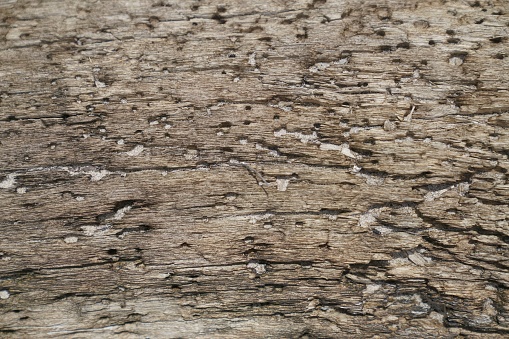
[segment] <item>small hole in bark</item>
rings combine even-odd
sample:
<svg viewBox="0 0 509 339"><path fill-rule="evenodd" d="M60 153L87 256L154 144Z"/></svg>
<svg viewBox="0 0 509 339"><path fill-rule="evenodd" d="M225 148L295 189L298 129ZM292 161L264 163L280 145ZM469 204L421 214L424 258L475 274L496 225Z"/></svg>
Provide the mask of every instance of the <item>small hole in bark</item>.
<svg viewBox="0 0 509 339"><path fill-rule="evenodd" d="M492 38L488 39L491 41L489 42L496 43L500 43L504 40L503 39L502 37L494 37L496 38Z"/></svg>
<svg viewBox="0 0 509 339"><path fill-rule="evenodd" d="M375 139L371 137L372 138L365 139L363 142L363 143L368 144L374 145L376 144L376 140Z"/></svg>
<svg viewBox="0 0 509 339"><path fill-rule="evenodd" d="M410 49L410 44L407 42L401 42L403 43L399 43L397 46L397 48L408 49Z"/></svg>
<svg viewBox="0 0 509 339"><path fill-rule="evenodd" d="M448 37L447 42L451 44L456 44L460 42L460 39L458 38L449 38Z"/></svg>
<svg viewBox="0 0 509 339"><path fill-rule="evenodd" d="M475 23L476 24L481 24L486 20L484 19L478 19L480 20L476 20Z"/></svg>
<svg viewBox="0 0 509 339"><path fill-rule="evenodd" d="M217 10L219 13L223 13L227 11L227 9L223 6L219 6L218 5Z"/></svg>
<svg viewBox="0 0 509 339"><path fill-rule="evenodd" d="M232 53L228 54L228 57L231 58L235 58L236 56L236 54Z"/></svg>
<svg viewBox="0 0 509 339"><path fill-rule="evenodd" d="M320 123L316 123L313 125L315 129L320 129L321 125Z"/></svg>
<svg viewBox="0 0 509 339"><path fill-rule="evenodd" d="M243 240L245 243L252 243L254 241L254 237L250 236L245 237Z"/></svg>
<svg viewBox="0 0 509 339"><path fill-rule="evenodd" d="M386 35L386 34L384 30L379 30L375 32L376 34L377 35L382 37Z"/></svg>
<svg viewBox="0 0 509 339"><path fill-rule="evenodd" d="M245 110L251 110L252 109L251 106L247 105L249 106L245 106Z"/></svg>
<svg viewBox="0 0 509 339"><path fill-rule="evenodd" d="M212 17L213 20L215 20L220 24L224 24L228 21L224 19L219 13L215 13Z"/></svg>
<svg viewBox="0 0 509 339"><path fill-rule="evenodd" d="M279 120L280 118L280 116L276 114L276 115L273 116L273 120Z"/></svg>
<svg viewBox="0 0 509 339"><path fill-rule="evenodd" d="M245 125L250 125L251 123L251 121L247 120L246 120L242 123Z"/></svg>
<svg viewBox="0 0 509 339"><path fill-rule="evenodd" d="M192 24L193 26L197 26L199 24L197 22L193 22Z"/></svg>
<svg viewBox="0 0 509 339"><path fill-rule="evenodd" d="M379 47L380 51L383 52L390 52L392 49L392 47L388 45L383 45Z"/></svg>
<svg viewBox="0 0 509 339"><path fill-rule="evenodd" d="M118 251L115 249L110 249L106 252L110 255L116 255Z"/></svg>
<svg viewBox="0 0 509 339"><path fill-rule="evenodd" d="M505 58L505 55L501 53L499 53L495 55L494 58L501 60Z"/></svg>
<svg viewBox="0 0 509 339"><path fill-rule="evenodd" d="M342 105L343 106L349 107L350 105L350 103L348 102L343 102Z"/></svg>
<svg viewBox="0 0 509 339"><path fill-rule="evenodd" d="M227 121L225 122L220 123L218 127L221 128L230 128L232 125L232 123Z"/></svg>
<svg viewBox="0 0 509 339"><path fill-rule="evenodd" d="M428 65L428 61L426 60L422 60L419 62L423 65Z"/></svg>
<svg viewBox="0 0 509 339"><path fill-rule="evenodd" d="M469 6L473 7L480 7L481 6L479 1L476 1Z"/></svg>
<svg viewBox="0 0 509 339"><path fill-rule="evenodd" d="M446 34L450 35L452 35L450 36L455 35L455 31L451 29L447 29L449 30L446 30Z"/></svg>
<svg viewBox="0 0 509 339"><path fill-rule="evenodd" d="M429 40L428 44L431 46L435 45L436 44L434 40Z"/></svg>
<svg viewBox="0 0 509 339"><path fill-rule="evenodd" d="M195 5L191 6L191 8L192 11L197 11L198 10L200 6L198 5Z"/></svg>

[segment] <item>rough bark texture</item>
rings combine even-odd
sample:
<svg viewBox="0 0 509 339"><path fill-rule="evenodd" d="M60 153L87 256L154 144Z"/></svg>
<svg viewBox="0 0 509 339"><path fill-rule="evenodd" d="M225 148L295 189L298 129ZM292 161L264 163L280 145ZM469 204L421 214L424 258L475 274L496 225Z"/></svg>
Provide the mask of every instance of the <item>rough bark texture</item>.
<svg viewBox="0 0 509 339"><path fill-rule="evenodd" d="M509 184L507 180L509 131L508 55L509 3L505 0L412 0L182 1L54 1L1 0L0 9L0 336L8 338L178 338L211 338L450 337L495 338L509 335Z"/></svg>

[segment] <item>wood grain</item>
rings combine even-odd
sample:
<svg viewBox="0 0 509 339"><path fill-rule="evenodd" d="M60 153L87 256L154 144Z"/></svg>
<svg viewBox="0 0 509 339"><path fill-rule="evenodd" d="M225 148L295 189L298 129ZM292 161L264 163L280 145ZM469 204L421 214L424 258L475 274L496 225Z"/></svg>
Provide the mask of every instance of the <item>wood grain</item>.
<svg viewBox="0 0 509 339"><path fill-rule="evenodd" d="M504 0L359 0L185 1L2 0L0 4L0 334L4 338L428 338L435 337L502 338L509 334L509 197L508 168L509 121L508 62L509 3Z"/></svg>

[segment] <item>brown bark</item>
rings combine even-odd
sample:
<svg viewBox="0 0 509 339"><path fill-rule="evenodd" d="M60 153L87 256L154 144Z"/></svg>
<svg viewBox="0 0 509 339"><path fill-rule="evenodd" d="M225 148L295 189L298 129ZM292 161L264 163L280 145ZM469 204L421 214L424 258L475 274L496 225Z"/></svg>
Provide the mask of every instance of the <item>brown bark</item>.
<svg viewBox="0 0 509 339"><path fill-rule="evenodd" d="M506 0L412 0L198 1L92 1L49 1L3 0L0 5L0 329L2 338L68 338L261 338L470 337L474 338L503 337L509 334L508 208L509 184L507 180L509 131L508 53L509 5Z"/></svg>

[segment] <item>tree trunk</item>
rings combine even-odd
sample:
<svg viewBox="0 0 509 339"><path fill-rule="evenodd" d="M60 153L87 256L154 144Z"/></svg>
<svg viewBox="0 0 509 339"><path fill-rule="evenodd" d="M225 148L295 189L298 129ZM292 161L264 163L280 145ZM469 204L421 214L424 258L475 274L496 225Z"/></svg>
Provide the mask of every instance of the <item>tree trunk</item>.
<svg viewBox="0 0 509 339"><path fill-rule="evenodd" d="M508 2L504 0L360 0L186 1L2 0L0 4L0 334L4 338L288 338L446 337L499 338L509 335L509 182Z"/></svg>

